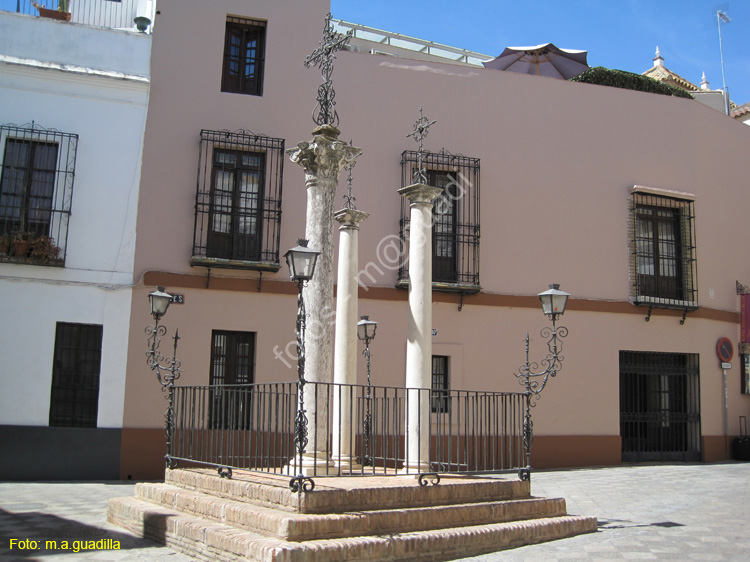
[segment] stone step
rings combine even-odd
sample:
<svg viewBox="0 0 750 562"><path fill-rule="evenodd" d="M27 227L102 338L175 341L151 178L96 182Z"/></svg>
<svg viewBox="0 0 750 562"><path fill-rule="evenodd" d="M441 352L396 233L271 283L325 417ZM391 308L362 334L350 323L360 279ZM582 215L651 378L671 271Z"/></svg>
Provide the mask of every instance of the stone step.
<svg viewBox="0 0 750 562"><path fill-rule="evenodd" d="M134 498L112 498L109 503L108 520L138 535L152 539L200 560L228 562L250 561L255 562L365 562L386 560L391 561L438 561L470 556L597 531L596 518L566 516L517 522L501 523L376 536L315 540L301 542L285 541L187 515Z"/></svg>
<svg viewBox="0 0 750 562"><path fill-rule="evenodd" d="M165 478L166 483L188 490L207 494L222 498L268 506L298 513L337 513L472 503L476 501L492 502L530 498L530 482L521 480L509 479L466 477L454 475L442 475L439 485L420 486L416 476L358 476L327 478L315 478L315 488L313 492L300 494L292 492L289 486L290 476L235 471L231 479L219 478L215 469L176 469L166 471Z"/></svg>
<svg viewBox="0 0 750 562"><path fill-rule="evenodd" d="M136 498L182 513L220 523L236 528L293 541L361 536L416 531L561 516L566 514L565 499L535 498L494 502L477 501L473 503L411 508L401 508L326 514L299 514L261 505L222 498L165 484L140 483L136 487Z"/></svg>

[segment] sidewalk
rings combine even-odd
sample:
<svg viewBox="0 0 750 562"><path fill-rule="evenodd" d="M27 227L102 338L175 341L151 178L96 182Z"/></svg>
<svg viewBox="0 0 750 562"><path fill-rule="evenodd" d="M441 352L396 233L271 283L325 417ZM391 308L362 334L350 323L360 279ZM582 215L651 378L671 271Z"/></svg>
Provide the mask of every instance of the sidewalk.
<svg viewBox="0 0 750 562"><path fill-rule="evenodd" d="M615 560L750 561L750 463L728 463L711 465L660 465L536 472L532 476L532 495L567 498L569 514L593 515L599 518L599 532L563 540L465 559L461 562L507 562L604 561ZM106 504L109 497L132 496L134 484L121 482L27 483L0 483L0 562L20 561L75 562L82 560L119 561L187 562L192 559L147 540L138 538L106 522ZM9 551L10 539L38 541L39 548L18 549L18 541ZM81 550L85 543L73 541L98 541L99 550ZM46 540L55 541L59 550L45 550ZM63 550L63 541L68 541L68 550Z"/></svg>

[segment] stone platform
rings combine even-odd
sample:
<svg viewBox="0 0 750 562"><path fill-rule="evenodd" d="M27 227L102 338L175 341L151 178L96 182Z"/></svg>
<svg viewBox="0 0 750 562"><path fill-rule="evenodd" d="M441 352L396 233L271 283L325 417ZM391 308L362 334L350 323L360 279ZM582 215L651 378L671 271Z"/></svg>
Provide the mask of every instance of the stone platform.
<svg viewBox="0 0 750 562"><path fill-rule="evenodd" d="M420 486L415 476L317 478L313 492L293 493L289 487L289 477L236 471L231 479L220 478L213 469L178 469L167 470L164 483L141 483L136 486L134 498L113 498L109 503L108 520L138 535L157 541L200 560L269 562L436 561L469 556L597 531L597 518L567 516L564 498L531 498L529 482L513 479L482 478L442 475L439 485Z"/></svg>

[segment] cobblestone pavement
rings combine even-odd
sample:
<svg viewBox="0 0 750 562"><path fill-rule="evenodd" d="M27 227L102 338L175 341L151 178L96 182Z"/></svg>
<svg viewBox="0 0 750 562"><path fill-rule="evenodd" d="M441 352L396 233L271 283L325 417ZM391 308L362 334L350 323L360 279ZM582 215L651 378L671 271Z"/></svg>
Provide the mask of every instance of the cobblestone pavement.
<svg viewBox="0 0 750 562"><path fill-rule="evenodd" d="M597 516L600 528L597 533L465 559L461 562L542 562L565 561L597 562L631 560L657 560L747 562L750 558L750 463L656 465L541 472L532 473L532 495L566 498L568 514Z"/></svg>
<svg viewBox="0 0 750 562"><path fill-rule="evenodd" d="M615 560L750 561L750 464L726 463L713 465L691 464L616 467L612 468L535 472L532 477L532 495L566 498L569 514L592 515L599 519L599 531L592 534L465 559L461 562L547 562L564 561L601 562ZM20 561L75 562L82 560L120 561L187 562L192 559L147 540L138 538L106 522L106 504L109 497L133 496L133 484L114 482L76 482L72 483L0 483L0 562ZM120 549L81 550L74 552L75 541L103 541L119 541ZM39 549L9 549L11 539L39 541ZM68 540L69 550L44 550L46 540L56 540L59 547ZM115 544L100 542L100 547Z"/></svg>

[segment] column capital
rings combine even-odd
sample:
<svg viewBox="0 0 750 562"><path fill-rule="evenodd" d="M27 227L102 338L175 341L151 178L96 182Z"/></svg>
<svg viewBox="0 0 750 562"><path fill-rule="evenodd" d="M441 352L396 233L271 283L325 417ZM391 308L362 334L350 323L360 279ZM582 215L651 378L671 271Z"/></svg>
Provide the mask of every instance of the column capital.
<svg viewBox="0 0 750 562"><path fill-rule="evenodd" d="M355 209L343 209L334 213L334 218L341 224L341 228L359 228L360 223L369 217L369 213Z"/></svg>
<svg viewBox="0 0 750 562"><path fill-rule="evenodd" d="M329 124L318 127L312 131L313 139L309 142L300 142L296 147L287 150L291 161L303 167L308 177L314 177L318 180L323 179L337 179L339 174L343 167L354 162L358 155L362 152L361 148L353 147L338 139L339 129Z"/></svg>
<svg viewBox="0 0 750 562"><path fill-rule="evenodd" d="M420 205L418 204L430 205L443 191L442 189L421 183L417 183L399 189L398 192L401 196L409 199L412 205Z"/></svg>

